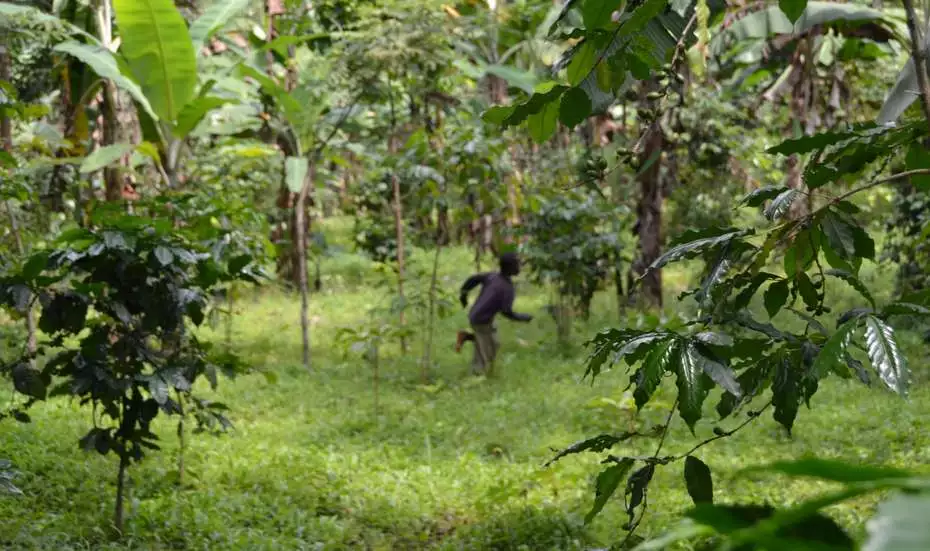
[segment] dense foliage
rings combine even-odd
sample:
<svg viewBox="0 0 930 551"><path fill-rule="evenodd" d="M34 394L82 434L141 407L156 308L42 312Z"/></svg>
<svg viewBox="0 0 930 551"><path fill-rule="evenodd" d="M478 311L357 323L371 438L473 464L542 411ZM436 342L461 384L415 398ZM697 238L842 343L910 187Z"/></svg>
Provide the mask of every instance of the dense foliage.
<svg viewBox="0 0 930 551"><path fill-rule="evenodd" d="M602 398L599 408L631 415L629 431L611 430L569 446L551 461L590 451L602 460L586 525L622 493L626 534L618 546L654 548L685 540L715 549L856 548L855 538L820 510L829 505L880 490L903 491L879 507L867 548L891 550L928 537L913 512L927 510L927 481L918 473L811 458L774 463L767 470L842 483L842 492L791 506L714 502L713 443L755 427L769 413L788 437L834 378L847 379L904 397L921 378L905 342L930 316L929 180L930 90L921 16L909 0L898 8L800 0L737 6L710 0L326 1L19 0L0 3L0 207L7 222L0 233L0 375L12 391L0 422L29 424L53 397L72 398L92 416L79 448L118 457L114 527L122 536L127 469L161 444L157 428L166 416L177 420L179 481L184 482L188 430L221 432L232 426L225 403L206 398L204 384L216 391L219 376L263 371L274 381L273 366L247 364L239 356L250 347L234 335L234 317L269 284L298 296L303 377L330 376L331 344L344 362L361 360L371 369L378 426L399 413L379 404L387 365L417 365L418 390L438 397L444 385L438 343L462 279L487 268L501 251L519 251L533 292L547 294L562 356L570 355L573 318L591 333L584 375L591 381L612 370L627 374L624 399ZM693 505L680 529L650 543L637 534L664 472L680 462ZM0 492L21 494L17 478L16 446L2 447ZM369 295L326 320L317 304L360 287ZM883 291L867 266L897 271L897 288ZM603 292L620 323L596 326ZM639 413L658 408L663 421L648 429L635 426ZM328 229L332 220L349 221L343 243ZM209 339L221 316L226 320L222 347ZM503 459L507 445L490 442L488 456ZM683 443L671 441L676 420L684 421ZM890 70L910 55L897 76Z"/></svg>

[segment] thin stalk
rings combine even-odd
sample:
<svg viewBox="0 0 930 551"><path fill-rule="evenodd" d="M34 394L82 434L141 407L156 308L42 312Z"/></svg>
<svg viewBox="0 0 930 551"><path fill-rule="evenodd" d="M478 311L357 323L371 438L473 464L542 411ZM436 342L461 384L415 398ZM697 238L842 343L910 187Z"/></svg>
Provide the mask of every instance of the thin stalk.
<svg viewBox="0 0 930 551"><path fill-rule="evenodd" d="M302 352L303 362L306 369L311 369L309 318L309 298L307 256L306 221L306 211L305 206L309 191L315 179L315 159L311 159L308 173L297 199L295 206L295 220L296 226L299 282L301 299L301 308L300 313L302 337Z"/></svg>

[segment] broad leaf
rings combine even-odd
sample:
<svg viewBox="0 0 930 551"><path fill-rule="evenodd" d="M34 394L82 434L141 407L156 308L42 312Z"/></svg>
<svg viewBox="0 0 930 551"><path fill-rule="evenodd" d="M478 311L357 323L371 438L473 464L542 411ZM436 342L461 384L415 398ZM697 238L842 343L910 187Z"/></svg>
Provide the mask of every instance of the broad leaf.
<svg viewBox="0 0 930 551"><path fill-rule="evenodd" d="M596 482L596 493L594 505L591 510L586 515L584 521L588 525L601 510L616 490L634 464L634 460L630 458L624 458L609 467L598 475Z"/></svg>
<svg viewBox="0 0 930 551"><path fill-rule="evenodd" d="M765 308L770 318L775 317L784 306L787 301L789 294L789 280L779 280L770 285L764 294L764 302Z"/></svg>
<svg viewBox="0 0 930 551"><path fill-rule="evenodd" d="M712 358L706 348L700 345L695 344L691 344L693 351L693 355L696 360L705 374L719 386L727 392L737 397L741 397L742 393L736 375L731 368ZM702 353L701 347L705 349Z"/></svg>
<svg viewBox="0 0 930 551"><path fill-rule="evenodd" d="M559 119L567 128L573 128L582 122L591 114L592 110L591 102L584 90L577 88L572 88L562 96L559 112Z"/></svg>
<svg viewBox="0 0 930 551"><path fill-rule="evenodd" d="M814 371L822 376L834 370L835 366L845 364L846 351L851 341L853 333L858 326L858 320L851 320L839 326L822 347L813 365Z"/></svg>
<svg viewBox="0 0 930 551"><path fill-rule="evenodd" d="M775 198L787 190L787 188L783 185L769 185L754 190L748 194L739 202L738 206L743 206L756 207L760 206L766 201Z"/></svg>
<svg viewBox="0 0 930 551"><path fill-rule="evenodd" d="M866 523L868 538L862 547L862 551L919 551L930 549L930 500L930 494L925 492L917 494L897 494L879 505L876 515Z"/></svg>
<svg viewBox="0 0 930 551"><path fill-rule="evenodd" d="M791 23L795 23L801 16L807 5L807 0L779 0L779 7L789 20Z"/></svg>
<svg viewBox="0 0 930 551"><path fill-rule="evenodd" d="M783 357L777 362L775 376L772 386L773 397L772 401L774 408L773 416L775 420L784 426L790 434L797 415L801 399L800 390L800 365L796 369L791 360Z"/></svg>
<svg viewBox="0 0 930 551"><path fill-rule="evenodd" d="M308 159L301 157L288 157L285 164L286 182L288 189L293 193L300 193L306 183L305 182L309 169Z"/></svg>
<svg viewBox="0 0 930 551"><path fill-rule="evenodd" d="M575 54L568 66L567 71L567 78L570 85L576 86L582 82L591 72L599 58L597 46L590 40L583 43Z"/></svg>
<svg viewBox="0 0 930 551"><path fill-rule="evenodd" d="M611 22L611 16L613 12L621 7L622 0L583 0L581 11L585 28L591 30L608 26Z"/></svg>
<svg viewBox="0 0 930 551"><path fill-rule="evenodd" d="M104 168L116 162L124 156L132 152L134 148L131 144L125 143L113 144L115 145L104 146L99 148L85 158L80 167L79 172L83 174L88 174Z"/></svg>
<svg viewBox="0 0 930 551"><path fill-rule="evenodd" d="M887 125L895 122L919 96L919 88L915 61L912 54L899 73L895 83L889 92L876 119L878 125Z"/></svg>
<svg viewBox="0 0 930 551"><path fill-rule="evenodd" d="M854 257L856 253L854 230L847 222L831 211L828 210L821 221L821 228L831 248L844 259L849 259Z"/></svg>
<svg viewBox="0 0 930 551"><path fill-rule="evenodd" d="M865 321L865 327L866 349L872 365L888 388L901 395L907 395L910 374L905 358L901 352L895 337L894 330L882 320L874 316L866 316Z"/></svg>
<svg viewBox="0 0 930 551"><path fill-rule="evenodd" d="M882 316L886 317L894 315L923 316L930 316L930 308L921 305L905 302L896 302L888 305L882 309Z"/></svg>
<svg viewBox="0 0 930 551"><path fill-rule="evenodd" d="M641 409L649 400L661 383L662 378L666 372L673 370L672 363L680 352L680 345L676 338L653 346L644 360L641 367L637 370L632 379L636 386L633 394L637 409Z"/></svg>
<svg viewBox="0 0 930 551"><path fill-rule="evenodd" d="M548 466L566 456L586 452L590 452L599 453L607 450L619 443L628 440L634 436L634 433L625 433L617 436L606 434L601 435L575 443L561 451L545 464Z"/></svg>
<svg viewBox="0 0 930 551"><path fill-rule="evenodd" d="M859 278L852 274L841 270L833 270L828 270L825 274L835 277L844 281L852 287L864 297L869 302L873 309L877 307L874 299L869 290Z"/></svg>
<svg viewBox="0 0 930 551"><path fill-rule="evenodd" d="M15 389L20 393L35 399L44 400L47 394L46 385L39 371L31 367L26 363L21 363L14 366L12 370L12 377Z"/></svg>
<svg viewBox="0 0 930 551"><path fill-rule="evenodd" d="M737 230L715 235L697 238L692 241L678 244L672 247L650 265L648 270L652 270L659 269L666 265L683 259L692 258L709 250L729 243L735 239L740 238L750 233L744 230Z"/></svg>
<svg viewBox="0 0 930 551"><path fill-rule="evenodd" d="M678 411L681 416L693 433L696 422L702 417L702 406L707 394L703 379L704 373L703 366L704 360L693 345L680 348L681 352L678 356L675 366L677 375L676 382L679 393Z"/></svg>
<svg viewBox="0 0 930 551"><path fill-rule="evenodd" d="M704 503L713 503L713 485L711 472L709 468L704 462L697 458L689 455L685 458L684 471L684 475L688 492L690 496L695 504Z"/></svg>
<svg viewBox="0 0 930 551"><path fill-rule="evenodd" d="M648 23L662 13L668 4L669 0L646 0L634 10L631 16L628 20L624 21L619 30L619 35L625 35L642 32Z"/></svg>
<svg viewBox="0 0 930 551"><path fill-rule="evenodd" d="M899 469L859 464L853 464L848 462L814 457L806 457L801 459L786 461L779 461L759 467L749 467L746 472L765 471L776 472L796 477L809 477L846 484L906 478L911 475L907 472Z"/></svg>
<svg viewBox="0 0 930 551"><path fill-rule="evenodd" d="M174 128L174 135L181 139L186 138L201 122L209 112L226 104L231 102L230 100L216 97L207 96L197 98L184 105L177 117L177 121Z"/></svg>
<svg viewBox="0 0 930 551"><path fill-rule="evenodd" d="M151 117L156 121L158 118L143 90L136 82L122 73L117 60L111 52L101 46L92 46L73 41L68 41L57 45L53 50L70 55L89 66L96 74L102 78L111 80L117 87L129 93L132 97L145 111Z"/></svg>
<svg viewBox="0 0 930 551"><path fill-rule="evenodd" d="M122 42L121 50L128 63L130 69L159 118L166 121L175 121L182 108L194 97L197 80L197 67L194 49L185 21L171 0L112 0Z"/></svg>
<svg viewBox="0 0 930 551"><path fill-rule="evenodd" d="M215 2L208 7L201 16L196 19L190 27L189 32L195 52L198 52L213 35L220 30L234 17L246 9L250 5L250 0L221 0Z"/></svg>
<svg viewBox="0 0 930 551"><path fill-rule="evenodd" d="M536 143L543 143L547 141L555 131L558 124L559 112L559 108L557 104L553 102L545 105L540 112L530 115L527 120L530 134L533 139Z"/></svg>
<svg viewBox="0 0 930 551"><path fill-rule="evenodd" d="M799 195L798 191L794 189L789 189L777 195L765 209L763 213L765 217L772 221L784 217L788 212L793 203Z"/></svg>

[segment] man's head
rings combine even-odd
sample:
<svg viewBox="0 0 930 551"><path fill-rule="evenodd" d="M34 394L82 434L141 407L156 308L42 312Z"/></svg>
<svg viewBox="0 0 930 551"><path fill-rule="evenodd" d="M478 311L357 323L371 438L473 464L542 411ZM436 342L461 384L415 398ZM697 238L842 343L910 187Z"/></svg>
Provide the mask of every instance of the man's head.
<svg viewBox="0 0 930 551"><path fill-rule="evenodd" d="M518 275L520 272L520 262L516 253L510 252L501 255L499 260L500 264L500 270L501 274L510 277Z"/></svg>

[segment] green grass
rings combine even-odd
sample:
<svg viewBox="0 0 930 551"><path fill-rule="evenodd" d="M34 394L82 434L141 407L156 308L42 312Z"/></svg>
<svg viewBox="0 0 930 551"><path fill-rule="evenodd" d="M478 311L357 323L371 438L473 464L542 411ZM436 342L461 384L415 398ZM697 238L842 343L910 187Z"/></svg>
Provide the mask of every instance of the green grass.
<svg viewBox="0 0 930 551"><path fill-rule="evenodd" d="M9 457L23 474L16 480L25 495L0 499L0 547L16 549L582 549L618 541L625 518L621 499L614 499L589 527L581 523L592 502L598 456L571 456L547 469L542 467L553 451L583 437L626 429L629 420L626 413L598 404L600 398L620 399L627 379L620 369L605 374L593 384L581 381L584 339L616 320L609 294L599 297L592 320L575 328L576 347L557 345L552 320L541 313L547 294L522 284L517 309L538 314L530 325L499 322L503 346L496 380L475 379L467 374L469 357L452 352L453 333L466 319L459 309L438 325L433 385L420 385L420 338L406 357L393 346L384 351L379 411L374 409L371 371L362 360L333 346L336 329L365 322L367 310L386 300L370 263L343 253L324 262L324 293L312 296L314 370L308 373L300 365L298 301L270 290L242 300L233 330L235 348L253 363L278 374L274 383L258 374L222 382L217 396L231 407L235 430L223 436L194 435L187 453L188 479L180 489L176 483L174 426L163 421L157 427L165 448L133 469L126 535L117 542L108 535L117 466L113 458L79 452L77 441L90 427L90 411L63 400L35 407L30 425L0 424L0 457ZM930 401L930 390L918 382L909 401L851 382L832 379L823 384L810 409L801 411L792 439L767 415L739 434L706 447L698 454L714 470L716 499L725 502L765 500L782 505L825 491L830 486L810 481L794 482L762 474L739 475L740 468L808 453L857 461L915 467L930 461L930 437L920 424ZM678 464L659 470L649 493L650 511L640 531L645 536L661 533L689 503ZM713 433L712 396L694 437L676 416L665 450L680 453ZM468 250L444 251L441 282L453 291L470 266ZM876 497L830 509L836 518L859 534ZM665 387L635 422L645 428L664 421L673 393ZM669 271L666 280L670 297L683 287L689 273ZM645 440L614 453L651 453L657 442ZM432 258L421 252L412 261L414 270L427 267ZM923 361L916 339L909 339L912 360ZM883 283L873 268L866 278ZM222 329L209 336L221 341ZM855 299L844 290L841 300Z"/></svg>

